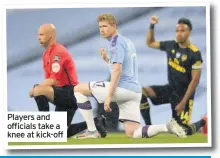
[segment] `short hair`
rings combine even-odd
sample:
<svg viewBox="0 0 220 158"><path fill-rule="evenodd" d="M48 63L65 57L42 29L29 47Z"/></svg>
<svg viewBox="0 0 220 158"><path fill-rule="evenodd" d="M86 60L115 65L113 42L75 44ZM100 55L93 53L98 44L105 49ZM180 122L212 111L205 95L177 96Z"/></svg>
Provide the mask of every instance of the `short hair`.
<svg viewBox="0 0 220 158"><path fill-rule="evenodd" d="M178 21L178 24L184 24L188 26L191 32L192 30L192 24L190 20L189 19L182 17L184 18L180 18Z"/></svg>
<svg viewBox="0 0 220 158"><path fill-rule="evenodd" d="M97 21L98 23L103 21L107 21L110 23L108 24L113 24L117 25L118 24L116 18L110 13L103 13L105 14L100 14Z"/></svg>

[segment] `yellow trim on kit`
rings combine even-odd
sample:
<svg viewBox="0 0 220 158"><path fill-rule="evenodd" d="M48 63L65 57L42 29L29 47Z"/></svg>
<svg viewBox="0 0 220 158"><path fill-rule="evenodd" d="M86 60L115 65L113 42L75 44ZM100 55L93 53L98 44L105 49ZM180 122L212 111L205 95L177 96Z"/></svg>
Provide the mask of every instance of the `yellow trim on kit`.
<svg viewBox="0 0 220 158"><path fill-rule="evenodd" d="M148 103L146 102L141 104L140 105L140 110L146 109L150 107Z"/></svg>
<svg viewBox="0 0 220 158"><path fill-rule="evenodd" d="M190 43L188 47L189 48L194 52L197 52L198 50L198 48L194 45Z"/></svg>

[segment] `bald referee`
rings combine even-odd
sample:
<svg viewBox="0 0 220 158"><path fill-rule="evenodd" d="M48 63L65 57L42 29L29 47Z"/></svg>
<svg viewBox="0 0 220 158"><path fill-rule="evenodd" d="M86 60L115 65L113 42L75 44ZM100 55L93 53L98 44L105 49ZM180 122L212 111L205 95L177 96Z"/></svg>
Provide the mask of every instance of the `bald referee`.
<svg viewBox="0 0 220 158"><path fill-rule="evenodd" d="M55 111L67 111L67 117L68 135L71 136L87 128L87 126L85 122L77 124L70 125L73 117L78 107L76 101L74 94L72 89L79 83L77 75L76 70L75 64L72 57L66 48L62 45L56 41L56 27L52 24L45 24L41 25L38 31L38 39L40 43L45 49L43 56L43 66L44 70L45 80L39 84L36 85L30 90L29 95L32 99L33 96L38 106L38 111L49 111L49 101L56 106ZM106 136L106 132L104 124L105 118L101 116L95 119L97 128L102 135L102 136Z"/></svg>

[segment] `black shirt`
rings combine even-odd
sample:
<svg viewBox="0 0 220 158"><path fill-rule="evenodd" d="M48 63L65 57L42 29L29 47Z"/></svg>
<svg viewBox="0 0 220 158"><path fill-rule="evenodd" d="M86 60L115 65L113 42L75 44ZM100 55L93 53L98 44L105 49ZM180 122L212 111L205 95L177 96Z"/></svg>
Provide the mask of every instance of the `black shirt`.
<svg viewBox="0 0 220 158"><path fill-rule="evenodd" d="M160 44L160 48L162 51L166 51L167 55L168 71L168 80L169 82L178 93L183 96L185 93L190 83L192 78L191 74L192 70L197 70L202 68L202 62L203 62L200 51L192 44L189 44L187 48L180 48L178 44L174 40L172 41L161 41Z"/></svg>

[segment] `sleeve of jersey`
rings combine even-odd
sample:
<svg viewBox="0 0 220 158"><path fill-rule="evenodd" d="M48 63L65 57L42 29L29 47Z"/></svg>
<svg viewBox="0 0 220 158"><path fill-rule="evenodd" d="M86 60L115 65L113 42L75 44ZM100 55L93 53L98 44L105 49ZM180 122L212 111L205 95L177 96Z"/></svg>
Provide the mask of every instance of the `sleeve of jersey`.
<svg viewBox="0 0 220 158"><path fill-rule="evenodd" d="M52 60L53 60L51 67L51 70L50 79L59 80L61 76L63 64L64 64L64 58L58 55L54 55Z"/></svg>
<svg viewBox="0 0 220 158"><path fill-rule="evenodd" d="M197 70L202 68L202 64L203 62L202 57L200 52L198 51L199 52L194 52L192 55L191 62L192 60L192 70Z"/></svg>
<svg viewBox="0 0 220 158"><path fill-rule="evenodd" d="M160 50L164 51L168 51L168 49L170 49L172 47L173 41L160 41Z"/></svg>
<svg viewBox="0 0 220 158"><path fill-rule="evenodd" d="M123 44L118 43L120 44L116 44L116 48L112 50L112 58L111 59L112 63L118 63L122 64L124 60L125 50L123 46L121 45Z"/></svg>

